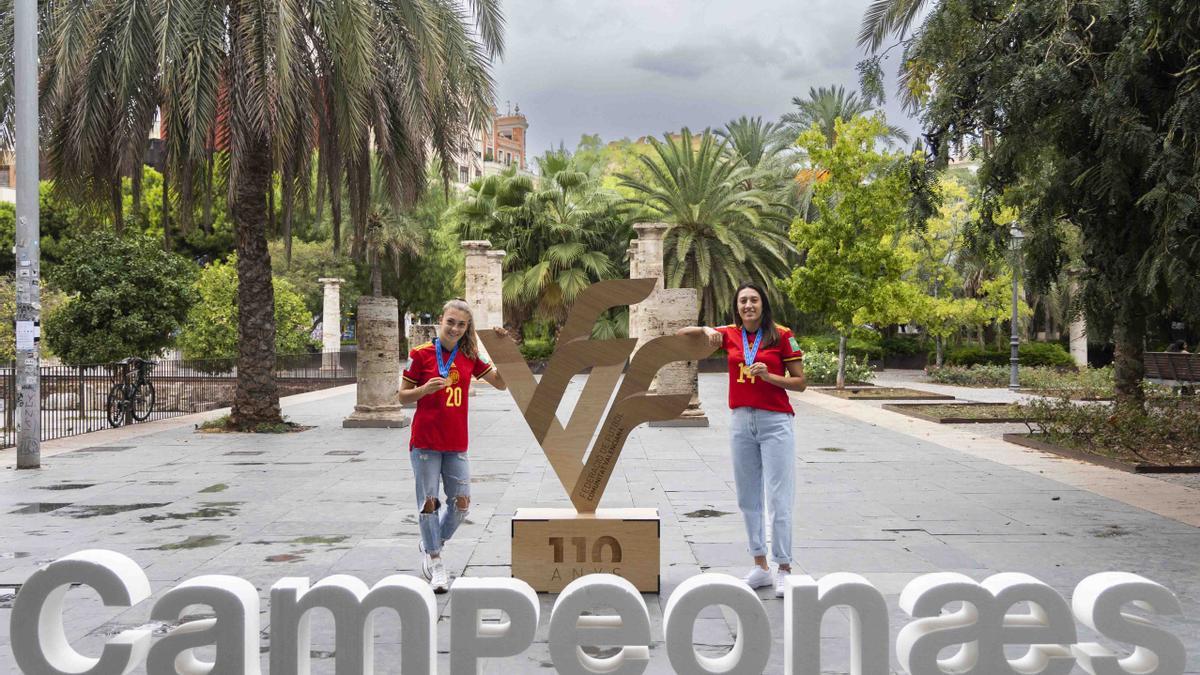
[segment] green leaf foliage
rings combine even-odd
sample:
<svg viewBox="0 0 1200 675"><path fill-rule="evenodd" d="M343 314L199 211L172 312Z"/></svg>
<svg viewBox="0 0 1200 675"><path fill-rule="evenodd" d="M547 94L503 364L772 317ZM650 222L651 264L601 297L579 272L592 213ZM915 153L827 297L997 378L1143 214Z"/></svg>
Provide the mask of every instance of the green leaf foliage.
<svg viewBox="0 0 1200 675"><path fill-rule="evenodd" d="M179 336L178 346L186 359L205 359L236 357L238 350L238 325L236 256L232 256L224 263L214 263L201 270L194 284L199 299L187 314L187 319ZM309 334L312 327L312 316L306 308L304 298L286 280L275 277L273 281L276 326L275 347L277 354L298 354L317 347Z"/></svg>
<svg viewBox="0 0 1200 675"><path fill-rule="evenodd" d="M56 273L56 282L72 297L45 321L45 335L51 349L66 362L76 364L109 362L131 356L151 357L169 345L173 334L179 328L195 298L192 282L195 275L195 266L182 256L162 251L157 241L135 233L122 237L106 231L98 231L68 241L64 249L64 258Z"/></svg>

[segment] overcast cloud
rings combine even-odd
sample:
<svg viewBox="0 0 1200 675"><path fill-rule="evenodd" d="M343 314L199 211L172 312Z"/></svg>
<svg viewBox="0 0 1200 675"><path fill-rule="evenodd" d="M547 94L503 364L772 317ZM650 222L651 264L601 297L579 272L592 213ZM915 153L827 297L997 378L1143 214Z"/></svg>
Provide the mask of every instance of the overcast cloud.
<svg viewBox="0 0 1200 675"><path fill-rule="evenodd" d="M854 42L867 0L503 0L507 22L505 59L494 67L500 111L517 104L530 121L529 146L531 157L562 142L573 149L583 133L599 133L605 140L661 134L687 125L694 130L719 126L743 114L775 119L791 109L790 98L805 95L810 87L840 84L857 91L856 64L864 55ZM889 100L885 108L890 122L915 132L918 124L906 117L894 100L894 83L889 81ZM889 78L896 67L894 58L887 66Z"/></svg>

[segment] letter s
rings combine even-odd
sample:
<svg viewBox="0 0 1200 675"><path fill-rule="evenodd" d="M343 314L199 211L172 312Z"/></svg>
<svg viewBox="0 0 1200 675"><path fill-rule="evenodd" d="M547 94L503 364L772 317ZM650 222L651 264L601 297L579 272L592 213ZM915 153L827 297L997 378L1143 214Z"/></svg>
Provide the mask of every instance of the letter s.
<svg viewBox="0 0 1200 675"><path fill-rule="evenodd" d="M1181 606L1175 595L1165 587L1135 574L1122 572L1107 572L1092 575L1080 582L1072 598L1073 613L1078 621L1112 640L1133 645L1135 650L1128 657L1120 658L1112 651L1097 643L1076 644L1073 649L1079 663L1090 675L1180 675L1184 672L1186 657L1185 648L1178 637L1154 625L1149 619L1123 612L1124 605L1131 603L1140 608L1161 615L1181 615Z"/></svg>

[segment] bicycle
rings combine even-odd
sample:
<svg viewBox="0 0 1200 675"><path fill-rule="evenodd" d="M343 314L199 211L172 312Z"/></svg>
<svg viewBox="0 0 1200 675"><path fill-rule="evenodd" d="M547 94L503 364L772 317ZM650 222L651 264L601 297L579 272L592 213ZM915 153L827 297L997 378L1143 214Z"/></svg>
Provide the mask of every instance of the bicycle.
<svg viewBox="0 0 1200 675"><path fill-rule="evenodd" d="M118 427L130 420L138 422L146 421L152 413L155 401L155 389L148 376L155 363L136 357L132 357L116 362L120 369L120 381L111 388L108 394L106 404L107 420L112 427Z"/></svg>

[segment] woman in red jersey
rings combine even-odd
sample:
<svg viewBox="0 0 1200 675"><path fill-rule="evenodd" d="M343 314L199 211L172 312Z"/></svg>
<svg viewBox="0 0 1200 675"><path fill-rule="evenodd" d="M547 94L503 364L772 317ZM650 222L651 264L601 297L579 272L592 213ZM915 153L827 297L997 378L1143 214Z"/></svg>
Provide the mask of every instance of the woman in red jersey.
<svg viewBox="0 0 1200 675"><path fill-rule="evenodd" d="M403 403L417 402L411 429L410 455L414 476L421 534L422 571L437 594L447 592L450 578L441 559L442 547L452 536L467 514L470 503L470 469L467 456L469 387L473 378L481 378L500 390L506 389L498 372L479 355L473 319L468 305L463 300L451 300L444 305L435 340L411 349L408 367L403 373L399 396ZM445 490L446 505L439 498L439 482Z"/></svg>
<svg viewBox="0 0 1200 675"><path fill-rule="evenodd" d="M771 561L778 565L774 580L777 597L782 597L786 578L791 570L792 513L795 487L794 413L787 391L804 391L806 385L801 352L791 331L774 323L768 298L759 286L747 283L736 291L733 310L735 324L719 328L693 327L681 329L680 334L705 333L715 349L722 348L727 352L729 370L730 442L738 504L743 516L749 542L748 550L756 563L743 579L754 589L772 584L772 575L768 565L764 526L764 492L766 496L766 517L771 523Z"/></svg>

